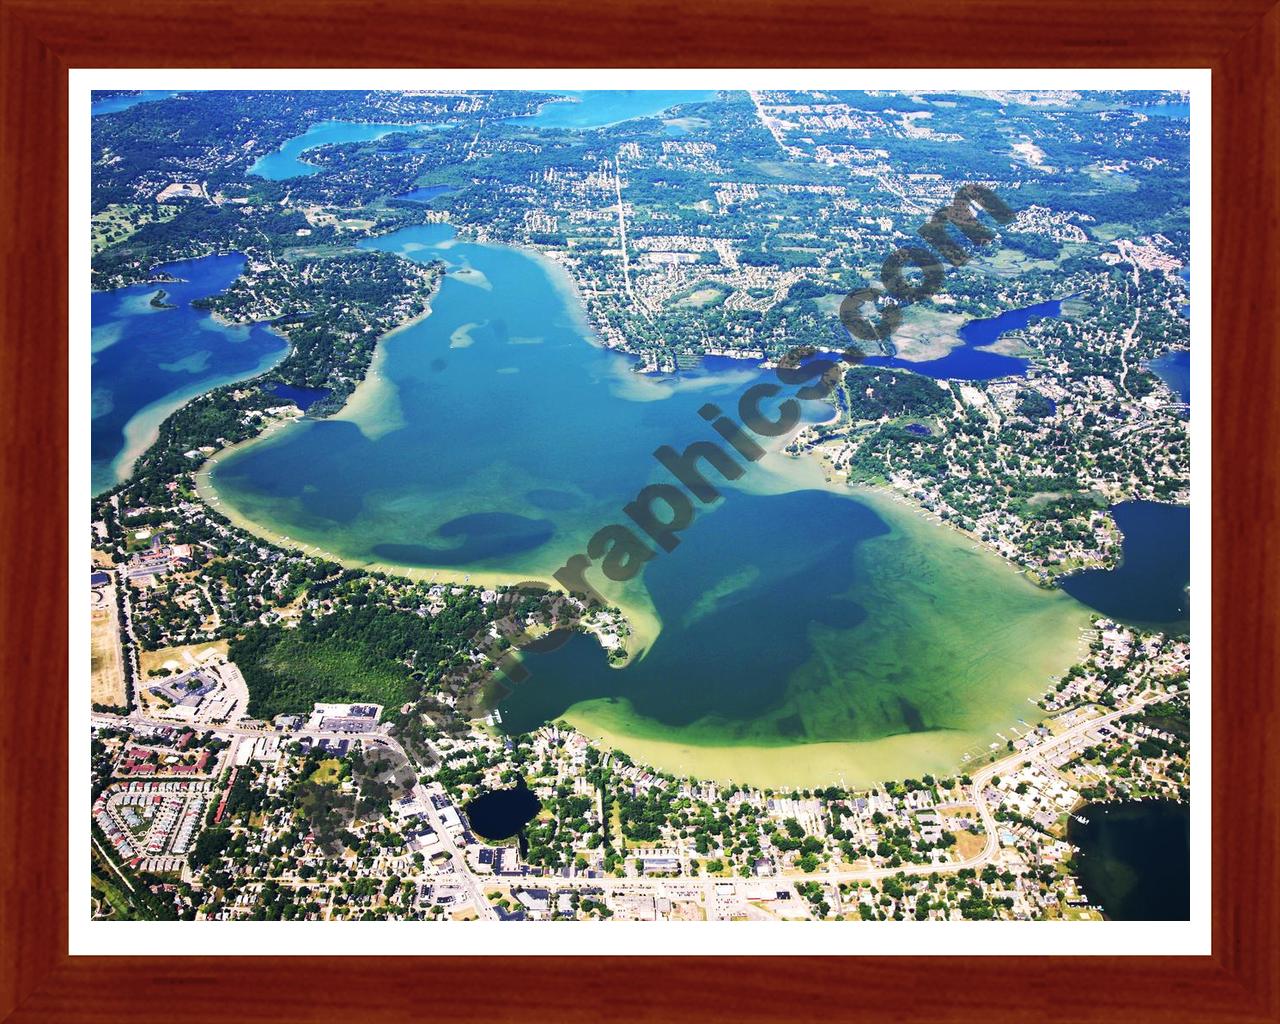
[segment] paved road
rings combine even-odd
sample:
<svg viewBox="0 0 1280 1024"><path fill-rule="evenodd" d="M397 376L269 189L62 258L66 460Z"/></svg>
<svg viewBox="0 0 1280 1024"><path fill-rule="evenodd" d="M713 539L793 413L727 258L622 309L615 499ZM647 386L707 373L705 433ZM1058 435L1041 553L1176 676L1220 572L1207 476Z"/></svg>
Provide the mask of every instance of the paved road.
<svg viewBox="0 0 1280 1024"><path fill-rule="evenodd" d="M1164 699L1163 695L1151 693L1103 715L1084 720L1026 751L1017 751L972 773L971 800L982 822L986 838L982 851L967 859L935 864L906 864L895 867L850 868L777 876L779 884L812 881L831 883L878 880L899 874L912 876L951 873L967 868L980 868L993 860L999 849L998 825L984 791L992 778L1017 768L1029 759L1039 758L1150 703ZM728 881L740 885L748 880L709 876L702 878L610 878L517 876L476 876L466 863L464 853L449 837L425 786L416 783L412 794L426 808L428 817L453 865L453 878L468 889L482 919L494 919L497 915L481 889L523 887L598 888L611 893L651 893L657 890L680 899L680 891L702 895L709 919L726 912L737 897L717 897L714 886ZM273 735L351 740L361 735L302 729L288 734L236 726L209 726L214 733L239 737ZM172 726L176 723L153 719L136 712L128 716L94 713L91 720L98 725ZM371 733L360 737L374 740L405 756L399 742L383 733Z"/></svg>
<svg viewBox="0 0 1280 1024"><path fill-rule="evenodd" d="M429 821L440 839L442 851L448 854L453 870L453 877L469 891L480 918L486 920L497 920L497 912L482 892L480 880L470 869L466 862L464 852L453 841L447 832L431 799L427 788L419 782L414 787L413 796L426 807ZM445 876L444 881L451 876Z"/></svg>

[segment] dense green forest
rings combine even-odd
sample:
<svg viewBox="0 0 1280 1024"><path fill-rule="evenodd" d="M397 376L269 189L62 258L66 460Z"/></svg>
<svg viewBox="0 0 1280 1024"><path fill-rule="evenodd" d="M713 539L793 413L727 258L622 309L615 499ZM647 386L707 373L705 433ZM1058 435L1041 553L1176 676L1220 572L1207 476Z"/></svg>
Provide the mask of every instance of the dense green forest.
<svg viewBox="0 0 1280 1024"><path fill-rule="evenodd" d="M433 678L452 667L456 652L473 638L487 620L477 600L469 595L455 600L433 617L376 606L357 607L318 618L305 618L297 628L255 626L230 644L230 658L241 668L250 691L250 714L266 721L278 714L308 712L314 702L372 701L392 710L418 697L422 678Z"/></svg>
<svg viewBox="0 0 1280 1024"><path fill-rule="evenodd" d="M946 411L953 404L949 392L929 378L911 372L863 366L856 366L847 371L845 377L851 416L857 420L874 420L886 417L913 416L921 417Z"/></svg>

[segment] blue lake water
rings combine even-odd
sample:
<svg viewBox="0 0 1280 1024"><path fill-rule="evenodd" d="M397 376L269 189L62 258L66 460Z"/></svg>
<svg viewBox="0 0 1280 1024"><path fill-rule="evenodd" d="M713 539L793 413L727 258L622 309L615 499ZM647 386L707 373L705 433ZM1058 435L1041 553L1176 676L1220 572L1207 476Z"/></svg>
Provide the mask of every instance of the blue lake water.
<svg viewBox="0 0 1280 1024"><path fill-rule="evenodd" d="M510 119L511 122L543 128L587 129L601 127L636 118L655 115L681 104L714 100L717 94L716 90L620 90L598 91L565 91L568 100L545 103L535 115Z"/></svg>
<svg viewBox="0 0 1280 1024"><path fill-rule="evenodd" d="M329 396L331 391L325 388L312 388L280 383L274 385L271 389L272 393L295 404L304 412L317 402Z"/></svg>
<svg viewBox="0 0 1280 1024"><path fill-rule="evenodd" d="M394 198L406 201L426 203L440 196L448 194L453 191L449 186L441 185L426 185L396 196Z"/></svg>
<svg viewBox="0 0 1280 1024"><path fill-rule="evenodd" d="M367 123L335 121L324 121L313 125L305 132L288 140L276 151L259 158L249 169L249 173L274 181L317 174L321 168L302 159L301 155L306 151L320 146L374 140L399 132L411 132L429 129L434 125L414 124Z"/></svg>
<svg viewBox="0 0 1280 1024"><path fill-rule="evenodd" d="M1191 103L1162 103L1131 108L1150 117L1157 117L1189 120L1191 115Z"/></svg>
<svg viewBox="0 0 1280 1024"><path fill-rule="evenodd" d="M1147 501L1130 501L1113 506L1111 512L1123 536L1123 557L1120 565L1112 570L1091 570L1068 576L1060 582L1063 590L1100 612L1128 624L1183 633L1189 629L1190 511L1188 507Z"/></svg>
<svg viewBox="0 0 1280 1024"><path fill-rule="evenodd" d="M581 635L554 652L529 657L535 678L501 700L502 715L515 730L573 711L624 737L666 738L702 751L736 750L702 769L739 778L759 762L755 747L782 749L825 741L895 741L882 756L819 747L822 762L778 761L795 779L877 779L956 766L963 751L1025 714L1026 699L1075 659L1086 610L1064 595L1040 591L994 557L885 500L825 489L816 462L772 453L731 484L705 469L724 497L697 510L673 553L658 552L631 584L610 586L596 563L587 578L628 609L648 651L623 670L610 668L598 641ZM697 411L708 401L733 411L746 387L775 376L757 366L722 359L665 381L634 373L634 359L594 345L567 277L547 261L511 247L464 242L446 225L426 225L360 243L448 268L429 316L383 342L369 376L339 417L303 420L213 463L208 477L220 509L235 521L360 564L431 575L438 570L546 579L605 525L630 523L622 508L647 484L672 479L653 452L716 437Z"/></svg>
<svg viewBox="0 0 1280 1024"><path fill-rule="evenodd" d="M1043 317L1058 317L1061 313L1061 302L1057 299L1005 312L995 317L970 321L957 332L964 344L953 349L942 358L926 361L910 361L895 357L872 356L865 360L867 365L892 367L912 371L935 379L982 380L1025 375L1029 360L981 350L983 346L990 345L1006 333L1024 328L1033 320Z"/></svg>
<svg viewBox="0 0 1280 1024"><path fill-rule="evenodd" d="M1077 813L1088 820L1087 826L1074 818L1069 821L1069 841L1078 848L1079 874L1084 892L1093 904L1101 907L1107 919L1119 921L1184 921L1190 918L1190 805L1168 801L1146 800L1087 805Z"/></svg>
<svg viewBox="0 0 1280 1024"><path fill-rule="evenodd" d="M162 419L192 397L221 384L252 377L270 368L286 353L285 339L259 325L233 327L218 325L207 311L191 308L191 300L215 295L226 289L244 268L244 257L234 253L166 264L155 269L182 281L140 285L92 294L92 485L95 495L124 479L134 458L148 445ZM150 302L162 288L166 294L162 301L176 308L159 308Z"/></svg>
<svg viewBox="0 0 1280 1024"><path fill-rule="evenodd" d="M141 103L150 102L161 100L177 95L177 91L157 90L143 90L134 95L109 97L91 100L91 111L92 117L128 109Z"/></svg>
<svg viewBox="0 0 1280 1024"><path fill-rule="evenodd" d="M1190 404L1190 351L1185 349L1167 352L1149 362L1149 368L1175 392L1183 403Z"/></svg>

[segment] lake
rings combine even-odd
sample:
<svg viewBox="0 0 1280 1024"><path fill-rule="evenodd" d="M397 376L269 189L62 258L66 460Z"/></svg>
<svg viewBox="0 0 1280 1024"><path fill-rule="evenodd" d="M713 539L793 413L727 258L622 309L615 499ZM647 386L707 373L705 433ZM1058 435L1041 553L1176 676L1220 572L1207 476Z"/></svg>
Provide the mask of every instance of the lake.
<svg viewBox="0 0 1280 1024"><path fill-rule="evenodd" d="M512 788L482 791L462 808L473 832L482 838L493 841L500 841L519 835L519 844L522 855L528 852L524 834L524 826L536 816L543 805L527 784L522 776Z"/></svg>
<svg viewBox="0 0 1280 1024"><path fill-rule="evenodd" d="M249 173L274 181L317 174L321 168L302 159L301 155L308 150L325 145L371 141L399 132L412 132L426 130L440 126L428 124L361 123L338 121L325 121L311 125L306 132L289 139L277 150L261 157L249 168Z"/></svg>
<svg viewBox="0 0 1280 1024"><path fill-rule="evenodd" d="M541 128L587 129L603 127L636 118L656 115L680 104L711 101L717 97L717 90L615 90L599 91L565 91L565 100L548 102L541 107L536 114L508 119L512 123Z"/></svg>
<svg viewBox="0 0 1280 1024"><path fill-rule="evenodd" d="M1159 103L1129 108L1125 108L1152 117L1156 117L1189 120L1191 116L1191 103Z"/></svg>
<svg viewBox="0 0 1280 1024"><path fill-rule="evenodd" d="M1036 318L1061 316L1061 300L1051 300L999 314L995 317L969 321L957 333L963 344L954 348L941 358L925 361L910 361L895 357L867 357L866 365L906 369L935 379L982 380L1025 375L1030 360L981 350L1009 332L1025 328Z"/></svg>
<svg viewBox="0 0 1280 1024"><path fill-rule="evenodd" d="M1149 361L1148 368L1168 385L1183 403L1190 404L1190 350L1173 350Z"/></svg>
<svg viewBox="0 0 1280 1024"><path fill-rule="evenodd" d="M158 90L143 90L131 95L124 95L91 99L91 115L96 116L125 110L141 103L152 102L169 98L178 94L176 91ZM94 98L100 94L94 93Z"/></svg>
<svg viewBox="0 0 1280 1024"><path fill-rule="evenodd" d="M589 578L629 613L637 657L624 669L609 668L598 642L579 636L555 653L528 656L533 678L500 704L507 729L525 729L559 716L660 768L770 784L860 783L956 768L965 754L984 753L995 732L1035 710L1026 702L1076 660L1088 612L1064 594L1039 590L994 555L881 494L825 484L816 462L772 452L698 512L676 550L649 562L641 579L612 585L595 570ZM633 372L634 359L594 345L571 281L555 263L524 250L460 241L449 226L428 224L361 243L448 268L428 317L385 338L366 378L337 417L299 422L209 461L198 486L220 511L250 531L354 564L432 579L492 584L548 577L605 524L627 521L620 510L647 483L670 479L652 452L715 436L697 412L708 401L732 410L745 387L773 376L756 365L719 360L715 371L658 379Z"/></svg>
<svg viewBox="0 0 1280 1024"><path fill-rule="evenodd" d="M1190 507L1146 501L1132 501L1115 505L1110 511L1123 535L1122 558L1119 566L1111 570L1090 570L1067 576L1059 581L1063 590L1102 613L1130 625L1185 634L1189 628Z"/></svg>
<svg viewBox="0 0 1280 1024"><path fill-rule="evenodd" d="M328 397L332 392L325 388L311 388L281 383L277 383L271 389L272 393L295 404L304 412L317 402Z"/></svg>
<svg viewBox="0 0 1280 1024"><path fill-rule="evenodd" d="M180 279L93 293L91 301L92 347L91 387L92 391L91 451L93 494L101 493L127 477L135 458L154 441L161 421L188 400L216 386L256 376L273 367L288 349L283 337L261 325L227 326L217 323L208 311L192 308L190 301L222 293L244 269L245 257L233 253L165 264L154 269L156 274ZM165 307L151 304L162 289Z"/></svg>
<svg viewBox="0 0 1280 1024"><path fill-rule="evenodd" d="M1107 919L1119 921L1187 921L1190 913L1190 805L1175 802L1151 800L1087 805L1075 813L1088 820L1087 826L1073 819L1069 823L1069 841L1080 849L1076 857L1082 888L1093 904L1101 907Z"/></svg>

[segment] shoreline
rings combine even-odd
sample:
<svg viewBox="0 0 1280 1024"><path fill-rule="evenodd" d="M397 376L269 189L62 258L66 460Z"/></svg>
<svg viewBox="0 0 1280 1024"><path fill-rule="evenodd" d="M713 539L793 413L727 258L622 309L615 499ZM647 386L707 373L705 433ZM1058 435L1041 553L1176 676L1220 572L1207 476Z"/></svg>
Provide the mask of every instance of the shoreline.
<svg viewBox="0 0 1280 1024"><path fill-rule="evenodd" d="M962 748L975 749L995 739L999 727L990 730L947 730L855 741L824 741L773 746L695 745L676 739L649 739L605 719L586 702L567 709L560 717L590 737L663 769L693 769L702 777L742 780L770 779L788 785L837 782L837 777L877 781L900 772L956 771ZM534 581L562 590L548 574L424 567L342 556L275 531L223 504L211 477L222 459L274 437L293 420L277 421L257 436L213 454L198 471L196 489L200 498L239 528L275 544L356 569L445 584L496 587ZM855 485L824 477L821 460L780 457L773 470L757 484L768 490L825 489L864 502L880 513L893 501L890 528L898 533L935 527L942 522L889 486ZM360 421L377 405L385 415L388 400L381 393L387 341L426 319L432 307L380 336L365 376L333 418ZM644 655L661 631L661 621L646 592L644 601L606 594L622 611L631 632L623 646L629 656L619 668ZM567 267L545 253L516 245L542 266L553 286L566 296L566 305L587 344L603 347L589 324L577 282ZM978 553L1000 572L1021 578L1021 586L1037 586L1019 568L958 527L951 537ZM1027 699L1043 694L1052 682L1048 673ZM825 423L839 421L838 408ZM1074 646L1077 654L1081 640L1078 632ZM1071 600L1064 592L1056 599Z"/></svg>
<svg viewBox="0 0 1280 1024"><path fill-rule="evenodd" d="M527 583L540 583L555 591L563 592L563 588L551 574L478 569L468 571L454 568L403 565L398 563L352 558L291 537L251 519L233 507L223 503L211 478L218 462L250 447L268 441L302 419L298 417L273 421L262 433L216 452L205 461L195 474L195 491L200 500L238 529L283 549L330 561L349 569L355 569L432 583L493 589ZM605 593L606 597L622 611L630 630L624 647L628 655L625 665L644 656L660 632L661 622L652 604Z"/></svg>
<svg viewBox="0 0 1280 1024"><path fill-rule="evenodd" d="M196 495L208 506L243 531L282 548L333 561L343 567L441 583L496 588L536 581L558 592L564 589L548 570L545 574L480 569L468 571L443 567L418 566L349 557L291 537L248 517L222 500L211 477L219 462L277 437L287 426L307 420L307 416L275 420L258 434L212 453L194 473ZM385 410L392 397L382 393L388 386L381 369L387 357L386 343L428 319L434 307L429 299L426 309L380 335L366 372L339 410L325 419L352 421L366 436L396 428L390 420L375 425L363 422L378 404ZM645 590L645 599L603 591L605 597L621 610L630 631L623 645L627 658L614 668L621 668L644 656L661 631L661 621ZM576 281L563 265L539 251L520 246L505 246L522 250L542 266L553 286L573 301L566 303L587 342L595 347L600 343L590 327ZM500 245L505 243L477 242L473 244Z"/></svg>
<svg viewBox="0 0 1280 1024"><path fill-rule="evenodd" d="M292 345L283 333L267 328L284 339L285 345L278 357L246 376L221 377L196 385L194 391L188 389L174 393L140 408L132 415L123 428L124 445L107 467L113 478L112 482L102 490L93 492L93 498L131 480L136 462L158 441L160 428L166 419L196 399L223 387L248 383L268 374L286 360L292 352Z"/></svg>
<svg viewBox="0 0 1280 1024"><path fill-rule="evenodd" d="M322 418L353 423L367 439L372 440L404 425L397 392L383 374L383 365L387 358L386 343L424 321L433 311L429 300L426 309L388 331L379 337L364 375L337 411ZM375 422L374 413L379 410L382 416Z"/></svg>
<svg viewBox="0 0 1280 1024"><path fill-rule="evenodd" d="M696 745L676 739L667 740L634 736L612 729L609 714L599 714L591 706L577 705L556 717L602 748L623 753L638 763L681 777L784 791L837 785L849 790L879 787L884 781L930 774L949 778L963 770L949 752L929 749L939 735L962 740L965 747L972 747L995 736L977 732L906 733L873 740L833 741L772 746L754 745Z"/></svg>
<svg viewBox="0 0 1280 1024"><path fill-rule="evenodd" d="M673 774L777 789L808 788L836 785L858 788L880 785L885 779L917 777L924 773L947 777L980 766L995 743L1003 751L1005 735L1025 728L1015 710L1026 706L1025 720L1039 722L1046 715L1035 702L1051 690L1059 677L1083 658L1088 649L1087 632L1095 612L1062 591L1048 592L1015 570L996 553L960 532L946 534L944 542L986 561L988 571L1005 577L1011 587L1022 588L1029 597L1042 603L1050 644L1029 653L1028 660L1045 672L1030 685L1014 692L989 728L964 726L857 740L829 740L773 744L696 743L686 739L678 727L667 738L649 733L662 727L635 713L625 697L592 699L575 703L556 716L597 744L626 753L636 761ZM876 487L861 485L852 488L829 480L822 487L784 474L777 482L800 489L822 489L865 504L883 518L891 536L911 538L912 534L928 532L938 538L937 527L904 498Z"/></svg>

